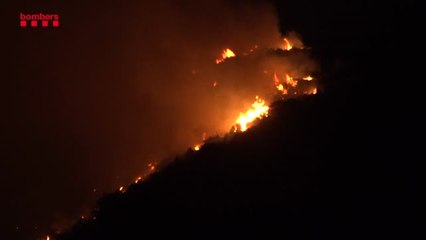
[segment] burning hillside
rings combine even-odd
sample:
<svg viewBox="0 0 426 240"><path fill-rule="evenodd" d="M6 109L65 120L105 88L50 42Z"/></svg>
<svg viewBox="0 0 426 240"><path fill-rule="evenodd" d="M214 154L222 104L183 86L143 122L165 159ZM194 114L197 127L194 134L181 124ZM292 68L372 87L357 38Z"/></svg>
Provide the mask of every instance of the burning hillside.
<svg viewBox="0 0 426 240"><path fill-rule="evenodd" d="M259 120L268 116L271 103L275 100L282 100L294 98L299 96L317 94L316 82L312 74L318 70L314 61L310 58L308 49L304 47L302 42L293 31L288 37L282 37L282 43L277 45L278 48L263 48L256 44L253 48L247 49L240 52L227 48L222 51L219 58L215 59L215 64L211 64L204 68L193 69L190 76L200 82L212 83L209 87L206 83L207 90L205 98L211 105L200 114L208 116L209 121L202 123L203 127L199 142L193 145L192 150L199 151L202 147L205 140L211 136L222 136L228 133L244 132ZM143 175L136 178L135 182L139 182L155 170L154 163L149 163L147 169ZM125 188L121 186L118 191L124 192ZM245 76L242 81L241 75Z"/></svg>
<svg viewBox="0 0 426 240"><path fill-rule="evenodd" d="M222 95L226 97L230 96L242 103L239 115L231 126L231 132L245 132L257 119L261 119L268 116L269 105L273 100L282 99L287 99L302 95L313 94L317 94L317 88L314 79L308 71L317 71L314 63L309 57L308 50L304 49L303 43L293 31L288 37L283 37L281 45L277 48L260 48L257 44L252 48L239 54L228 48L224 49L220 57L214 63L223 65L223 69L215 70L220 73L213 82L212 87L215 95ZM222 89L223 81L225 84L233 81L225 74L234 74L238 71L243 71L243 75L248 75L247 80L243 79L243 84L238 85L239 89L234 92L229 92L229 88ZM231 118L237 106L223 105L219 105L225 120ZM216 126L207 127L210 133L220 134L224 134L223 123ZM254 100L249 106L245 106L250 98L247 92L252 93L256 93ZM202 144L197 144L192 148L197 151L201 148ZM245 65L250 66L251 70L249 70L245 67L241 69L239 65ZM211 100L212 105L218 104L213 96ZM207 131L203 131L203 141L205 137ZM197 77L204 78L199 74L193 74ZM205 77L209 80L209 75ZM261 96L256 94L264 94ZM218 116L211 116L214 118Z"/></svg>
<svg viewBox="0 0 426 240"><path fill-rule="evenodd" d="M415 91L401 89L403 80L413 87L421 78L417 48L422 45L421 37L415 36L423 29L421 8L414 1L382 2L367 1L252 1L210 0L106 1L95 0L82 3L78 1L9 1L3 8L6 19L4 31L6 55L2 80L4 112L2 127L1 181L3 192L0 205L3 216L0 226L1 239L131 239L136 238L233 239L343 239L388 238L383 233L402 239L412 239L413 227L423 225L413 219L421 213L415 207L423 202L422 167L416 161L421 154L414 151L420 141L411 144L410 139L418 139L421 107ZM19 12L26 14L59 14L61 26L53 28L41 22L22 22Z"/></svg>
<svg viewBox="0 0 426 240"><path fill-rule="evenodd" d="M123 5L118 1L114 3L123 7L123 11L114 14L117 18L110 18L108 12L99 10L103 15L83 25L68 25L63 41L73 47L62 49L56 60L44 65L50 67L33 69L29 66L18 73L36 72L49 88L55 90L45 94L28 87L28 107L28 114L36 127L32 136L47 135L45 139L63 138L63 141L49 141L45 144L37 138L17 141L17 145L23 148L40 149L39 143L47 149L62 149L51 153L32 152L29 156L38 156L38 164L43 162L46 155L65 162L55 161L60 172L46 172L42 175L57 179L55 185L64 200L58 201L48 198L44 202L44 221L53 223L55 232L65 229L74 219L87 218L90 204L103 193L116 190L123 194L131 182L143 182L149 174L160 171L167 159L190 148L200 152L209 137L248 131L260 119L270 117L270 104L276 100L287 99L316 92L316 81L318 65L311 56L309 47L303 45L301 37L293 32L282 35L279 28L275 9L269 4L259 2L232 4L222 1L203 2L191 1L184 5L168 0L156 3L136 2ZM48 210L53 203L69 210L67 214L54 214ZM34 192L35 196L47 196L51 189L42 184L44 194ZM111 30L100 26L111 26L121 30L120 34L112 34ZM76 15L79 19L90 18L86 11ZM40 55L37 47L27 54ZM52 51L63 46L51 45ZM19 76L24 80L33 76ZM26 170L25 175L30 175L32 171ZM82 175L86 178L73 178ZM99 4L107 8L112 6Z"/></svg>
<svg viewBox="0 0 426 240"><path fill-rule="evenodd" d="M209 19L205 16L198 16L196 12L182 9L176 13L176 8L162 9L161 15L167 19L171 16L183 14L179 22L173 22L167 32L163 33L161 29L141 39L137 32L151 31L151 25L142 24L141 29L130 33L126 42L135 43L134 47L130 49L125 48L123 55L130 60L118 63L129 72L129 76L121 77L121 72L116 74L122 79L130 79L124 89L118 89L112 85L113 96L119 100L124 96L128 101L118 103L108 99L113 113L124 113L111 120L117 121L107 128L116 129L117 137L104 137L100 141L105 141L105 159L113 158L114 171L121 172L116 174L112 185L121 193L125 193L130 182L138 183L144 181L150 174L159 171L157 165L163 166L166 157L182 152L189 147L196 151L202 150L205 140L212 136L223 136L228 133L245 132L260 119L268 117L271 103L277 100L284 100L317 93L316 77L319 70L318 65L311 56L310 48L303 45L301 38L298 34L291 32L282 37L278 30L274 13L269 7L239 10L231 8L228 13L231 19L221 23L234 22L234 28L224 31L219 27L222 20L214 16L207 22L194 23L191 17ZM220 33L215 38L205 35L204 29ZM240 19L239 16L254 16L252 20ZM205 24L196 28L187 28L192 24ZM199 31L188 35L189 29ZM140 45L138 41L149 43Z"/></svg>
<svg viewBox="0 0 426 240"><path fill-rule="evenodd" d="M207 70L202 68L192 71L191 76L203 82L214 82L209 87L210 104L214 111L215 115L210 115L210 109L205 109L204 114L212 117L217 122L221 121L219 125L206 125L201 136L202 142L194 145L193 150L198 151L202 149L205 141L209 138L209 132L217 135L232 134L246 131L255 124L257 120L268 117L270 109L269 104L276 100L296 98L300 96L316 94L316 81L312 76L316 68L309 56L309 51L303 48L300 40L296 38L297 48L288 38L283 38L283 48L262 48L257 45L253 48L241 54L228 48L223 50L220 58L216 59L215 64L210 65ZM126 194L136 184L140 184L152 174L157 172L157 163L152 162L147 165L146 170L141 176L136 177L133 183L129 186L119 186L117 193ZM246 75L247 82L231 81L232 76L236 76L240 74ZM233 104L226 104L223 99L232 97ZM99 218L96 215L82 218L82 220L88 218L95 221ZM312 66L307 68L303 64ZM229 91L236 88L235 92ZM254 93L259 94L250 97ZM237 107L236 103L242 103ZM217 115L219 109L221 115ZM236 86L229 86L236 83ZM252 66L248 70L247 66ZM249 106L250 101L254 101Z"/></svg>

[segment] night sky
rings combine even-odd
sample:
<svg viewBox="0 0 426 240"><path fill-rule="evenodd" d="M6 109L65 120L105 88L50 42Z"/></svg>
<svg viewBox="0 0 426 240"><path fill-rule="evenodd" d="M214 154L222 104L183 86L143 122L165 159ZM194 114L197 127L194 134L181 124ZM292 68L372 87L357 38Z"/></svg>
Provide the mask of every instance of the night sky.
<svg viewBox="0 0 426 240"><path fill-rule="evenodd" d="M150 163L170 162L176 154L182 154L200 140L205 131L209 136L227 132L234 117L241 111L236 107L248 103L243 100L258 93L271 96L271 92L258 83L255 69L268 63L268 59L252 63L238 62L218 68L213 62L223 49L228 47L240 52L255 45L274 49L279 38L294 30L312 50L309 55L296 57L304 65L296 71L317 73L322 105L339 103L323 116L333 116L319 139L332 139L345 129L368 142L367 146L385 151L389 146L380 146L380 139L410 139L410 134L415 134L415 118L411 111L420 112L417 102L410 100L415 91L401 83L415 76L419 63L412 63L413 48L421 40L413 36L419 31L420 17L413 2L379 4L368 1L300 1L140 1L89 1L16 1L5 3L0 11L3 19L2 104L0 170L1 208L0 239L37 239L51 232L66 230L82 216L89 214L98 198L132 182L136 177L145 174ZM400 168L399 177L408 183L400 189L412 189L412 203L421 202L419 165L409 157L414 152L404 152L405 148L401 142L398 154L377 154L376 159L392 156L401 157L391 161L389 168ZM59 14L60 24L58 28L20 28L19 13ZM365 135L357 134L353 127L366 120L377 125L368 129L364 128ZM341 110L353 109L358 114L341 129L339 119L345 119L354 112ZM220 93L211 93L211 83L223 78ZM288 59L287 68L295 69L293 58ZM320 146L315 153L321 155ZM301 138L310 134L303 132Z"/></svg>

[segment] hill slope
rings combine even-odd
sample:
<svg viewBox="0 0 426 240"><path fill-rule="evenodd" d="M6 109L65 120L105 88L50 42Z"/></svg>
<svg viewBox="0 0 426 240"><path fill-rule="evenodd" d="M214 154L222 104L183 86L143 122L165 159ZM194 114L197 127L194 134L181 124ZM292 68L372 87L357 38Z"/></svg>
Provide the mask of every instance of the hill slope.
<svg viewBox="0 0 426 240"><path fill-rule="evenodd" d="M130 186L126 192L109 194L100 200L94 215L97 220L81 221L70 231L61 235L57 239L120 239L169 238L200 239L244 238L265 239L278 237L296 239L310 238L323 239L335 238L346 239L373 238L388 236L406 236L412 233L416 205L411 203L416 190L409 189L402 163L389 160L391 155L397 155L398 151L388 152L396 143L382 134L377 121L364 117L358 105L340 101L333 95L319 95L293 100L276 102L272 106L271 115L245 133L227 136L223 139L210 140L199 152L189 151L155 174L147 181Z"/></svg>

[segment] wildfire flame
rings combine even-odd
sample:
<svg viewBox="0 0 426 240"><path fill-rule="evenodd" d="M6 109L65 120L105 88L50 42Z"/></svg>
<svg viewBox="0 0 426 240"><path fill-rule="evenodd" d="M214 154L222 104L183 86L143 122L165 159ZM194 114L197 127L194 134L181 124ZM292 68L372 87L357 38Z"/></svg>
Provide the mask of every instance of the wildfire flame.
<svg viewBox="0 0 426 240"><path fill-rule="evenodd" d="M294 80L293 77L289 76L291 75L286 74L286 84L287 84L293 87L296 87L298 83L297 80Z"/></svg>
<svg viewBox="0 0 426 240"><path fill-rule="evenodd" d="M151 172L156 170L156 167L154 163L149 163L148 166L148 170Z"/></svg>
<svg viewBox="0 0 426 240"><path fill-rule="evenodd" d="M248 125L257 119L260 119L268 116L269 106L265 105L265 101L257 96L255 101L252 105L252 108L248 110L244 113L240 113L240 116L237 118L236 123L237 127L235 130L236 132L238 128L241 132L247 131Z"/></svg>
<svg viewBox="0 0 426 240"><path fill-rule="evenodd" d="M312 81L313 79L313 77L309 75L308 76L301 78L304 80L308 81Z"/></svg>
<svg viewBox="0 0 426 240"><path fill-rule="evenodd" d="M298 81L288 74L285 75L284 81L284 85L280 83L280 81L278 76L275 72L274 75L274 81L276 88L282 93L280 94L287 95L290 87L291 89L296 91L292 92L295 95L299 94L298 93L298 89L295 88L298 86ZM309 76L302 78L308 81L310 81L314 79L312 77L308 75Z"/></svg>
<svg viewBox="0 0 426 240"><path fill-rule="evenodd" d="M201 147L201 146L202 145L199 144L195 145L193 149L196 151L199 151Z"/></svg>
<svg viewBox="0 0 426 240"><path fill-rule="evenodd" d="M234 52L230 49L228 48L224 50L223 51L221 57L222 58L216 59L216 64L219 64L226 60L226 59L231 58L236 56Z"/></svg>
<svg viewBox="0 0 426 240"><path fill-rule="evenodd" d="M292 45L287 38L284 38L283 41L284 41L284 45L283 49L289 51L294 47Z"/></svg>
<svg viewBox="0 0 426 240"><path fill-rule="evenodd" d="M278 76L276 72L274 72L274 82L277 87L279 84L279 80Z"/></svg>
<svg viewBox="0 0 426 240"><path fill-rule="evenodd" d="M136 178L134 182L136 184L143 179L142 178L141 176L140 176Z"/></svg>

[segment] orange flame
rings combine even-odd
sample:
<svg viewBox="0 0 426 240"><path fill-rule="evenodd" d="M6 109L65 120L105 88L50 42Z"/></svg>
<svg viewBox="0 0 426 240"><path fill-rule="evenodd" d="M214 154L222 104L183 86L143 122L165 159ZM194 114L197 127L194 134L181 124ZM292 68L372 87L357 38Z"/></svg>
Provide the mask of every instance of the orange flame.
<svg viewBox="0 0 426 240"><path fill-rule="evenodd" d="M285 95L288 94L288 90L280 83L278 76L275 71L274 74L274 83L275 85L279 92L280 90L281 94Z"/></svg>
<svg viewBox="0 0 426 240"><path fill-rule="evenodd" d="M301 78L304 80L308 81L312 81L313 79L313 77L309 75L308 76Z"/></svg>
<svg viewBox="0 0 426 240"><path fill-rule="evenodd" d="M142 178L141 176L140 176L136 178L134 182L136 184L143 179Z"/></svg>
<svg viewBox="0 0 426 240"><path fill-rule="evenodd" d="M297 85L297 80L294 80L293 77L292 77L287 74L286 75L286 83L291 86L294 87L298 86Z"/></svg>
<svg viewBox="0 0 426 240"><path fill-rule="evenodd" d="M289 51L294 47L292 45L287 38L282 39L284 40L284 45L283 49Z"/></svg>
<svg viewBox="0 0 426 240"><path fill-rule="evenodd" d="M147 172L141 176L138 176L134 181L135 184L140 183L138 182L143 181L143 179L151 173L155 171L156 169L156 163L154 162L152 162L147 164ZM123 191L124 188L122 187L120 187L119 191Z"/></svg>
<svg viewBox="0 0 426 240"><path fill-rule="evenodd" d="M249 124L253 122L254 120L263 118L268 116L269 106L265 105L265 101L257 96L255 101L252 105L252 109L250 109L244 113L240 113L240 115L236 121L237 126L237 130L238 128L243 132L247 130Z"/></svg>
<svg viewBox="0 0 426 240"><path fill-rule="evenodd" d="M196 151L199 151L201 147L201 146L202 145L199 144L195 145L193 149Z"/></svg>
<svg viewBox="0 0 426 240"><path fill-rule="evenodd" d="M150 172L155 171L156 167L154 163L149 163L148 165L148 169Z"/></svg>
<svg viewBox="0 0 426 240"><path fill-rule="evenodd" d="M234 52L230 49L228 48L224 50L223 50L221 58L217 59L216 60L216 64L219 64L223 62L224 60L229 58L234 57L236 56Z"/></svg>
<svg viewBox="0 0 426 240"><path fill-rule="evenodd" d="M274 74L274 82L276 86L279 85L279 79L275 71Z"/></svg>

